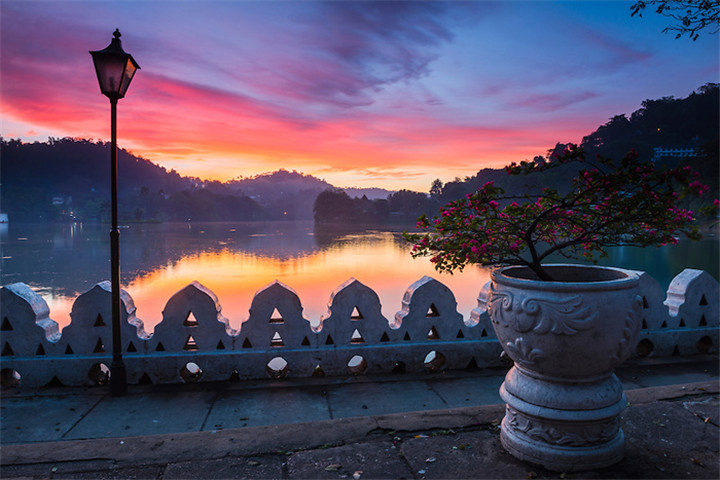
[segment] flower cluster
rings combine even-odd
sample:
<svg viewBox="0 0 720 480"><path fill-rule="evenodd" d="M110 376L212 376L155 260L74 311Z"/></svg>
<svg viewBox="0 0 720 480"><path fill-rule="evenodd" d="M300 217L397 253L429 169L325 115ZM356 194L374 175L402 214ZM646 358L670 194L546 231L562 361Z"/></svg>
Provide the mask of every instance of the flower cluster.
<svg viewBox="0 0 720 480"><path fill-rule="evenodd" d="M599 156L593 161L587 161L583 149L571 144L564 153L544 163L534 162L514 163L505 168L510 175L519 175L542 171L572 162L581 163L583 167L572 181L568 193L545 188L537 195L506 196L502 189L489 182L473 193L447 204L433 220L422 216L416 226L422 233L405 233L404 237L413 243L412 257L428 256L437 270L451 272L468 264L494 265L515 264L529 266L542 280L553 280L542 267L542 263L548 256L557 253L570 257L594 259L596 255L606 256L605 247L622 245L653 246L677 243L677 236L681 233L692 239L700 239L693 213L678 206L680 198L702 195L708 188L696 180L697 175L688 167L661 169L651 162L639 160L636 152L630 152L618 162ZM718 204L716 200L710 208L717 212Z"/></svg>

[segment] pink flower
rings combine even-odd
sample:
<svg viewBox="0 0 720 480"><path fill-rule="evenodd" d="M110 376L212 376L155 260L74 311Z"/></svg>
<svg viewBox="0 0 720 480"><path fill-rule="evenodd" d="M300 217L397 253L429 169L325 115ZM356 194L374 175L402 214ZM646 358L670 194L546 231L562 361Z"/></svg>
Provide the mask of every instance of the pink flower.
<svg viewBox="0 0 720 480"><path fill-rule="evenodd" d="M696 191L698 195L702 195L705 191L709 190L709 186L705 185L698 181L694 181L690 183L689 182L688 187Z"/></svg>

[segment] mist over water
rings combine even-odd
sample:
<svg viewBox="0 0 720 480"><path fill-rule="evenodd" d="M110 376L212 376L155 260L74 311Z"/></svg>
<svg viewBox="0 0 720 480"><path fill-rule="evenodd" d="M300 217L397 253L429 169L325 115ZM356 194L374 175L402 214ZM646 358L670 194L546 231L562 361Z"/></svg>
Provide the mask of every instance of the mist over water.
<svg viewBox="0 0 720 480"><path fill-rule="evenodd" d="M222 222L201 223L134 224L120 229L121 286L129 292L148 331L161 321L163 308L173 294L196 280L217 294L224 315L236 329L245 321L254 293L273 281L278 280L296 291L302 302L305 317L315 325L325 313L331 293L351 276L378 292L384 316L391 319L401 307L402 295L411 284L427 274L448 286L456 296L459 311L466 319L477 304L476 297L481 288L489 279L489 269L473 266L453 275L436 273L428 259L411 259L409 245L399 234L412 226L317 227L311 222ZM49 303L51 317L63 327L68 324L74 298L110 276L108 226L95 224L12 224L0 226L1 254L0 281L2 285L18 282L27 283ZM717 279L720 260L717 238L709 238L700 242L680 241L679 245L659 248L614 248L600 264L648 271L664 287L685 268L705 269ZM560 256L553 261L567 261Z"/></svg>

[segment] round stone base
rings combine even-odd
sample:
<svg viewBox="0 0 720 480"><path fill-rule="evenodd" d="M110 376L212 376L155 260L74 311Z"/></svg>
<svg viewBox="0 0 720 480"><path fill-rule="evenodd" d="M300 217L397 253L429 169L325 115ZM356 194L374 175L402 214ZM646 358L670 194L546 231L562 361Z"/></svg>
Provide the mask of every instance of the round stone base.
<svg viewBox="0 0 720 480"><path fill-rule="evenodd" d="M618 429L616 436L605 443L586 446L566 446L537 439L522 433L506 425L508 418L507 416L503 419L500 437L503 447L515 457L533 464L539 465L549 470L561 472L570 472L595 469L610 466L622 460L624 453L624 438L622 430Z"/></svg>
<svg viewBox="0 0 720 480"><path fill-rule="evenodd" d="M620 426L620 415L627 403L618 378L610 372L606 375L585 381L566 381L541 375L516 365L508 373L500 389L500 395L506 403L506 413L501 426L501 441L505 448L516 457L552 470L566 472L593 469L612 465L623 458L624 438Z"/></svg>

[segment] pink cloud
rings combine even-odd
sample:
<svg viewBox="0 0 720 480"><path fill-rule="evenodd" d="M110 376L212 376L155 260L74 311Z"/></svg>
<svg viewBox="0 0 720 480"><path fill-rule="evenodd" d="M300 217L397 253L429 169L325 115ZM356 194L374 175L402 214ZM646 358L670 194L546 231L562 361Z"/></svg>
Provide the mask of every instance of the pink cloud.
<svg viewBox="0 0 720 480"><path fill-rule="evenodd" d="M586 28L574 28L574 30L596 49L595 55L601 52L609 53L609 58L604 62L606 67L619 68L623 66L635 64L647 61L653 57L649 51L632 46L618 38L597 30Z"/></svg>
<svg viewBox="0 0 720 480"><path fill-rule="evenodd" d="M530 92L509 103L515 107L542 112L552 112L564 109L575 104L598 97L597 93L589 91L582 91L578 92L562 92L546 94Z"/></svg>

